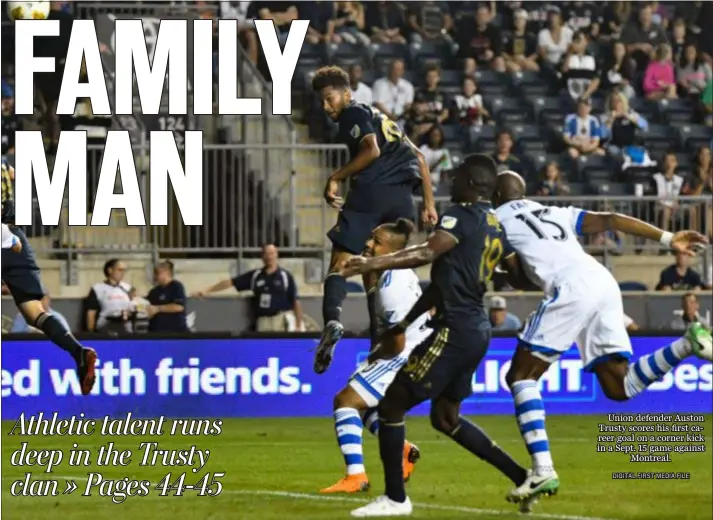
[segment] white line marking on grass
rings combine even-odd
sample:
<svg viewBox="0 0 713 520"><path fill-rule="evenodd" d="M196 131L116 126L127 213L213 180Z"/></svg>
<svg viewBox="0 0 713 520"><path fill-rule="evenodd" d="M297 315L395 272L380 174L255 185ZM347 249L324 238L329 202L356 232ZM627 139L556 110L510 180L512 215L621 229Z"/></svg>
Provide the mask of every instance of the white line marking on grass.
<svg viewBox="0 0 713 520"><path fill-rule="evenodd" d="M541 513L532 513L523 515L513 510L506 510L488 509L427 503L414 502L413 506L419 508L443 511L459 512L477 514L486 514L500 516L524 516L528 518L536 518L556 520L615 520L610 518L573 515ZM374 499L364 499L340 496L327 496L293 492L269 490L236 490L224 489L221 494L252 496L269 496L289 499L338 502L360 504L365 504ZM88 477L57 475L61 479L87 481Z"/></svg>

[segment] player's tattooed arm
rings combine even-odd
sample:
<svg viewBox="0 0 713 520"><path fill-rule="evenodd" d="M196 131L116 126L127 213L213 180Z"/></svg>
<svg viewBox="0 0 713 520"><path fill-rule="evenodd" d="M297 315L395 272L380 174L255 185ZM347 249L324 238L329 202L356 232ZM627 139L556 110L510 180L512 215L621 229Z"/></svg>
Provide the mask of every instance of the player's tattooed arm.
<svg viewBox="0 0 713 520"><path fill-rule="evenodd" d="M436 230L425 243L407 248L391 254L376 257L366 258L362 256L355 256L350 258L342 271L343 276L348 277L374 271L381 271L389 269L403 269L419 267L433 262L437 258L457 245L457 240L453 235L441 230Z"/></svg>
<svg viewBox="0 0 713 520"><path fill-rule="evenodd" d="M593 234L608 231L616 231L658 242L672 250L694 256L708 241L707 237L693 230L685 230L674 233L668 232L636 218L614 212L582 212L581 230L582 234Z"/></svg>
<svg viewBox="0 0 713 520"><path fill-rule="evenodd" d="M356 156L351 159L346 165L332 174L328 180L332 181L340 182L364 170L380 157L381 151L378 145L376 134L371 133L363 137L359 145L359 151Z"/></svg>

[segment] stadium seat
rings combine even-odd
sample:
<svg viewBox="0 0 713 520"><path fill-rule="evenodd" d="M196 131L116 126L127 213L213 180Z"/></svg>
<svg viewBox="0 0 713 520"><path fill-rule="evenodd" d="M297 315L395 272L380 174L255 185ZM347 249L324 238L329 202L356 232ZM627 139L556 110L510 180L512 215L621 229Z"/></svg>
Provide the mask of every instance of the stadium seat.
<svg viewBox="0 0 713 520"><path fill-rule="evenodd" d="M668 125L650 124L646 132L641 133L646 148L651 152L652 150L662 152L668 149L677 149L680 145L680 139L676 129ZM653 155L657 155L655 151Z"/></svg>
<svg viewBox="0 0 713 520"><path fill-rule="evenodd" d="M526 102L531 109L536 122L543 123L556 120L561 123L564 119L566 114L562 108L561 99L556 97L533 96L535 97L527 97Z"/></svg>
<svg viewBox="0 0 713 520"><path fill-rule="evenodd" d="M707 127L702 125L688 124L680 126L679 128L683 144L686 150L693 153L701 146L705 146L710 145L713 134L713 129Z"/></svg>
<svg viewBox="0 0 713 520"><path fill-rule="evenodd" d="M630 108L645 118L650 124L658 122L657 114L657 110L656 105L651 103L645 99L636 97L629 100L629 104Z"/></svg>
<svg viewBox="0 0 713 520"><path fill-rule="evenodd" d="M351 58L364 58L366 55L366 49L360 44L340 43L338 44L332 44L328 47L328 51L331 56L334 63Z"/></svg>
<svg viewBox="0 0 713 520"><path fill-rule="evenodd" d="M495 127L491 125L478 125L476 126L471 126L468 130L468 137L469 143L473 149L483 149L479 146L481 141L492 141L494 144L496 131Z"/></svg>
<svg viewBox="0 0 713 520"><path fill-rule="evenodd" d="M444 52L443 54L442 44L433 42L421 42L423 43L413 44L409 47L409 52L412 64L417 65L429 60L434 60L440 62L443 58Z"/></svg>
<svg viewBox="0 0 713 520"><path fill-rule="evenodd" d="M409 57L409 50L408 46L404 44L388 43L375 43L371 45L371 50L374 57L387 57L393 59L399 58L407 61Z"/></svg>
<svg viewBox="0 0 713 520"><path fill-rule="evenodd" d="M627 281L619 283L619 287L621 291L648 291L648 287L644 284L639 282L633 281Z"/></svg>
<svg viewBox="0 0 713 520"><path fill-rule="evenodd" d="M546 151L548 146L547 136L543 136L540 127L535 125L517 124L510 127L517 145L523 153L534 151Z"/></svg>
<svg viewBox="0 0 713 520"><path fill-rule="evenodd" d="M365 292L363 287L360 283L353 281L347 281L347 286L346 284L347 292L348 293L361 293Z"/></svg>
<svg viewBox="0 0 713 520"><path fill-rule="evenodd" d="M462 73L457 70L450 70L446 69L441 71L441 81L440 85L443 87L457 87L460 92L462 82Z"/></svg>
<svg viewBox="0 0 713 520"><path fill-rule="evenodd" d="M448 144L463 145L465 140L468 138L465 135L461 126L456 124L444 124L442 126L444 141Z"/></svg>
<svg viewBox="0 0 713 520"><path fill-rule="evenodd" d="M548 83L537 73L526 71L513 73L512 79L515 89L518 92L524 97L543 97L550 94L551 89Z"/></svg>

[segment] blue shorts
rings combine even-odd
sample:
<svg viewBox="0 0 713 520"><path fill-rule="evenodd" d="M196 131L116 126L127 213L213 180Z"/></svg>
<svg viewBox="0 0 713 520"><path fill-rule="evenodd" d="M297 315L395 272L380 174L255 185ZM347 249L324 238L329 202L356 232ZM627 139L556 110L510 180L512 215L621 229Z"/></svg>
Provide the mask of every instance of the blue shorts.
<svg viewBox="0 0 713 520"><path fill-rule="evenodd" d="M400 384L408 388L418 402L443 397L453 402L460 402L471 395L473 375L487 351L491 336L490 330L473 330L466 336L461 333L457 335L446 326L436 331L412 351L408 360L397 376L394 384Z"/></svg>
<svg viewBox="0 0 713 520"><path fill-rule="evenodd" d="M20 240L22 244L22 252L16 253L9 249L2 249L2 280L7 286L18 306L29 301L41 300L44 296L45 292L40 279L40 270L36 263L34 252L29 244L23 231L19 227L11 226L11 230Z"/></svg>
<svg viewBox="0 0 713 520"><path fill-rule="evenodd" d="M355 255L362 253L373 229L384 223L394 222L400 218L404 218L410 220L414 220L414 207L411 186L370 185L350 190L345 204L340 211L336 224L327 234L333 245Z"/></svg>

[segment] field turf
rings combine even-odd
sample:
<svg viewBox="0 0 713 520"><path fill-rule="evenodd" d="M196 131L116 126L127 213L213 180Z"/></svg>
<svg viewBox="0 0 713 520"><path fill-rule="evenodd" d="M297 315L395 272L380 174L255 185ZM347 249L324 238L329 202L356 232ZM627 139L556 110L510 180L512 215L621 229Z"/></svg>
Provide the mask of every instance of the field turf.
<svg viewBox="0 0 713 520"><path fill-rule="evenodd" d="M330 418L312 419L225 420L221 436L205 438L169 437L142 439L135 437L26 437L8 436L12 423L2 422L2 520L228 520L336 519L348 518L351 509L383 492L383 484L377 442L365 433L365 458L373 489L368 494L329 496L318 495L317 490L332 484L343 474L343 463L337 448ZM711 440L711 415L705 422L706 453L673 454L672 463L629 463L627 455L620 453L596 453L597 424L606 419L598 416L548 416L551 446L562 484L558 496L541 500L531 519L587 520L694 520L713 519L713 463ZM511 484L493 469L431 429L425 417L408 418L407 437L420 446L423 455L407 488L415 507L413 517L443 520L473 518L481 520L523 518L503 499ZM72 441L95 452L102 443L111 442L123 449L137 449L141 440L158 440L162 448L185 449L194 444L211 451L207 466L199 473L225 471L223 493L216 497L198 497L188 490L182 497L160 497L153 487L171 469L138 466L135 461L127 467L70 467L65 461L50 474L10 465L11 454L25 440L32 449L70 448ZM127 477L150 480L152 487L149 496L128 498L117 506L108 497L82 496L88 471L100 471L106 479ZM79 488L71 494L40 498L11 496L11 482L23 478L27 470L39 478L58 478L60 494L65 488L65 478L74 478ZM481 416L473 419L522 463L530 463L512 417ZM690 472L690 480L612 480L612 472L656 472ZM190 473L186 482L200 478ZM177 477L182 470L175 468L172 473Z"/></svg>

